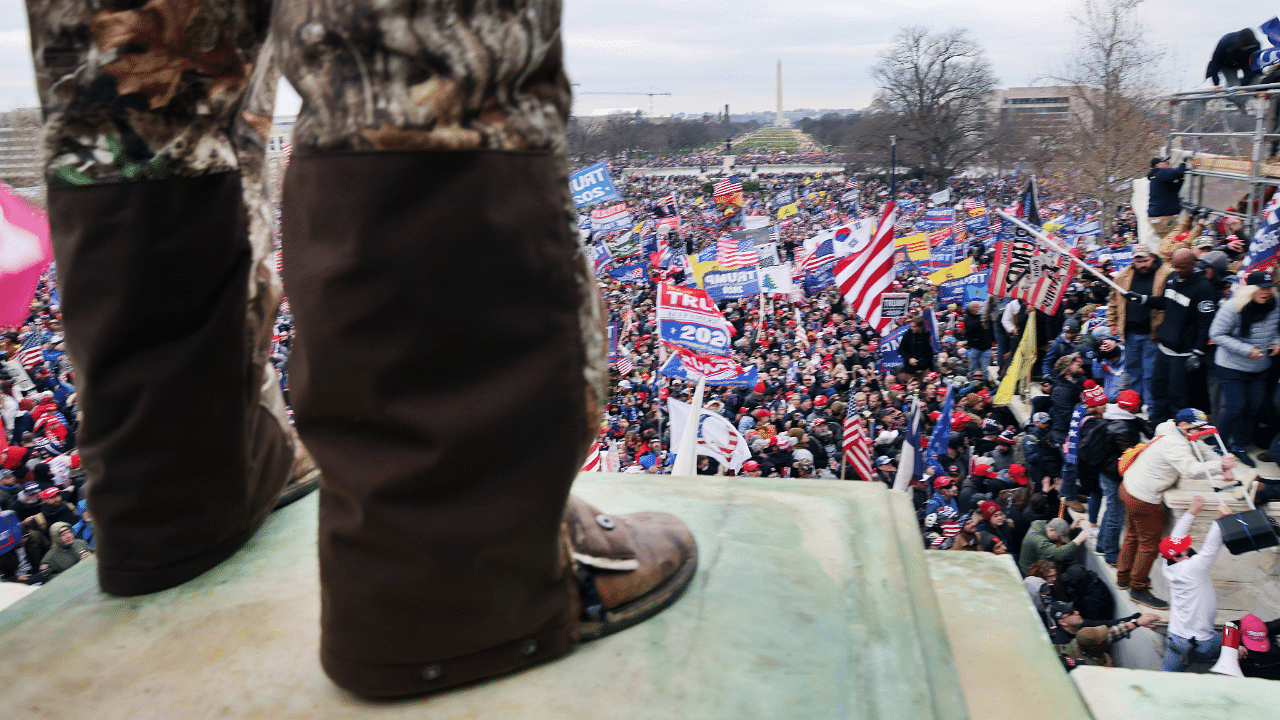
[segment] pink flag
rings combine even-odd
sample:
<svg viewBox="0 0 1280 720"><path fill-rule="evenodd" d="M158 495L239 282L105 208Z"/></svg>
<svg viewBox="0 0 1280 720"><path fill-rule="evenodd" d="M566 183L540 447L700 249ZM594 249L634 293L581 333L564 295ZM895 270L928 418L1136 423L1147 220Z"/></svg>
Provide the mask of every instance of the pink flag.
<svg viewBox="0 0 1280 720"><path fill-rule="evenodd" d="M18 326L27 319L40 277L49 268L53 259L47 215L36 206L18 195L6 184L0 182L0 326Z"/></svg>

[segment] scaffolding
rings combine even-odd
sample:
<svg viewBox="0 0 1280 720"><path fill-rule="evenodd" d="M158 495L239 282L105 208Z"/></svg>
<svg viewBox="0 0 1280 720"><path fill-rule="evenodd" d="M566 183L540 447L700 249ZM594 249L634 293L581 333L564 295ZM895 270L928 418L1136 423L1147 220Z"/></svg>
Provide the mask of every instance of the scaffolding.
<svg viewBox="0 0 1280 720"><path fill-rule="evenodd" d="M1171 126L1164 153L1176 159L1195 158L1195 166L1187 169L1182 203L1185 210L1239 218L1252 234L1259 226L1262 204L1270 187L1280 186L1280 162L1276 148L1280 141L1280 83L1226 88L1219 91L1195 91L1171 95Z"/></svg>

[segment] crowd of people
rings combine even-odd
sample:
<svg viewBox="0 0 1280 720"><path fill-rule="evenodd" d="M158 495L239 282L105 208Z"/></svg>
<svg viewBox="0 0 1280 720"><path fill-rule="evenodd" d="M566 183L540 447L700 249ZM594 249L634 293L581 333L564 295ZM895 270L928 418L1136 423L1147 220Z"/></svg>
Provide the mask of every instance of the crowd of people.
<svg viewBox="0 0 1280 720"><path fill-rule="evenodd" d="M754 165L810 165L843 163L841 153L828 151L814 152L760 151L739 153L733 150L725 152L706 152L669 155L647 154L629 154L617 156L588 156L571 158L576 166L586 166L604 160L619 168L700 168L705 170L723 167L725 156L732 156L736 168L748 168Z"/></svg>
<svg viewBox="0 0 1280 720"><path fill-rule="evenodd" d="M902 366L885 368L881 334L853 313L834 286L788 296L728 298L718 304L733 329L732 359L759 372L755 386L710 387L705 406L734 424L749 447L751 457L735 469L712 457L698 457L698 472L791 478L862 479L896 485L915 407L919 407L919 438L941 438L909 479L926 548L1010 554L1026 577L1030 594L1067 665L1109 663L1108 645L1162 618L1152 613L1116 618L1110 583L1085 566L1086 541L1116 573L1116 586L1135 603L1170 613L1167 670L1177 670L1217 652L1209 540L1190 566L1180 566L1163 541L1166 514L1161 494L1184 477L1211 476L1215 484L1230 484L1235 468L1267 460L1280 418L1269 397L1280 379L1277 290L1265 271L1238 272L1251 239L1237 221L1158 214L1166 190L1156 178L1169 164L1161 157L1152 161L1152 226L1168 225L1157 252L1136 241L1137 221L1127 206L1112 219L1113 237L1077 238L1078 254L1122 289L1079 269L1056 313L1048 314L994 295L943 305L924 270L899 268L892 289L910 295L909 330L896 348ZM694 383L657 372L666 354L658 336L654 284L616 281L604 273L600 282L625 355L601 430L625 472L669 473L674 451L666 398L690 400ZM796 174L767 179L744 199L745 215L770 215L777 195L802 198L798 215L776 227L782 260L803 263L805 237L857 217L874 217L890 189L873 179L852 189L847 178ZM680 228L668 239L695 254L724 233L715 216L703 212L712 200L695 178L635 177L619 186L639 217L661 197L675 194L682 199ZM1037 332L1029 417L1021 423L1007 405L992 402L1015 349L1032 322ZM1027 184L1024 177L949 182L955 207L1015 208ZM842 447L850 403L872 444L872 477L860 477L847 463ZM933 189L914 181L897 183L898 233L910 233L925 216ZM1094 206L1062 197L1052 180L1038 185L1041 207L1084 223L1098 219ZM968 232L966 254L979 272L992 266L991 237ZM1173 603L1152 593L1150 574L1158 559L1174 594ZM1254 480L1246 489L1260 506L1280 497L1280 486ZM1205 566L1194 581L1175 581L1178 567ZM1226 451L1200 434L1216 420ZM683 276L654 267L654 275L678 283ZM1128 451L1137 457L1123 474L1118 467ZM1105 251L1115 249L1132 255L1116 263Z"/></svg>
<svg viewBox="0 0 1280 720"><path fill-rule="evenodd" d="M1239 465L1253 466L1279 436L1280 416L1268 398L1280 378L1280 309L1272 277L1263 271L1236 273L1251 240L1241 227L1197 217L1152 217L1169 226L1157 252L1136 243L1134 214L1123 207L1112 220L1113 237L1077 237L1080 254L1121 287L1118 291L1087 272L1078 272L1053 315L986 293L943 305L925 267L899 267L891 289L909 295L908 328L894 351L902 363L886 366L885 337L852 311L838 289L800 273L791 294L721 299L718 305L732 330L732 360L759 373L754 385L711 386L703 406L731 423L748 445L749 458L738 466L700 455L697 473L883 482L911 492L926 548L1009 554L1023 573L1029 595L1067 664L1108 664L1107 647L1158 618L1150 613L1117 619L1109 583L1085 567L1083 546L1089 538L1134 602L1171 612L1166 670L1216 653L1212 588L1207 574L1222 540L1212 534L1194 556L1183 541L1196 505L1167 539L1161 493L1181 478L1207 474L1228 483ZM0 339L5 356L0 392L5 444L0 456L0 532L9 529L14 542L0 545L0 579L44 583L93 552L94 538L77 451L75 374L63 349L55 281L52 275L40 286L29 322ZM655 281L687 282L687 266L653 266L647 281L615 280L605 266L598 276L609 319L620 329L600 439L626 473L670 473L675 453L668 399L691 400L694 383L658 372L668 352L660 342ZM930 217L932 188L917 179L888 184L821 173L794 173L761 178L759 191L744 192L741 217L769 217L783 263L803 264L806 240L823 229L876 214L893 192L899 234L911 233ZM664 198L676 197L680 221L664 242L691 256L725 236L725 227L705 179L636 176L617 182L635 219L645 222ZM998 223L992 211L1024 203L1026 178L952 179L946 208L992 221L984 230L955 232L974 271L990 269ZM1029 416L1023 421L995 397L1017 346L1033 323L1037 333ZM1096 219L1096 206L1066 198L1052 180L1038 184L1040 207L1083 224ZM871 476L863 477L849 464L843 441L850 417L860 423L871 444ZM286 304L278 322L273 357L286 392L292 325ZM1153 160L1153 206L1176 188L1178 169ZM1150 573L1158 558L1174 594L1173 605L1151 593ZM911 437L923 438L922 462L899 480ZM1220 455L1198 435L1215 418L1227 451ZM1259 505L1280 498L1280 486L1259 482L1249 487ZM1112 263L1107 248L1132 250L1131 263ZM796 208L793 215L778 221L779 197ZM1275 620L1263 627L1263 640L1280 627ZM1255 661L1266 664L1269 653L1254 651Z"/></svg>

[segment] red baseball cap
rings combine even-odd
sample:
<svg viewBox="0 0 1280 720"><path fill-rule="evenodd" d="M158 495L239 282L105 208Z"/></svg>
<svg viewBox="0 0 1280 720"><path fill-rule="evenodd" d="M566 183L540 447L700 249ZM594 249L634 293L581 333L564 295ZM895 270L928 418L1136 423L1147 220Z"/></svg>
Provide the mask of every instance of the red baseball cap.
<svg viewBox="0 0 1280 720"><path fill-rule="evenodd" d="M1192 539L1188 536L1177 538L1170 537L1162 538L1158 546L1159 552L1166 559L1173 559L1179 554L1190 548L1192 544Z"/></svg>
<svg viewBox="0 0 1280 720"><path fill-rule="evenodd" d="M972 475L979 477L993 478L998 476L993 472L988 464L977 464L972 471Z"/></svg>
<svg viewBox="0 0 1280 720"><path fill-rule="evenodd" d="M40 496L43 499L47 499L54 498L60 494L59 489L52 487L45 489L41 491Z"/></svg>
<svg viewBox="0 0 1280 720"><path fill-rule="evenodd" d="M1247 614L1240 620L1241 632L1241 640L1248 650L1258 652L1268 652L1270 648L1270 639L1267 632L1266 624L1258 617L1252 614Z"/></svg>
<svg viewBox="0 0 1280 720"><path fill-rule="evenodd" d="M1008 469L1008 473L1011 479L1016 483L1020 485L1027 485L1029 482L1029 478L1025 467L1020 464L1011 464Z"/></svg>
<svg viewBox="0 0 1280 720"><path fill-rule="evenodd" d="M935 488L941 489L947 487L952 483L952 479L950 477L943 476L935 478L933 482Z"/></svg>

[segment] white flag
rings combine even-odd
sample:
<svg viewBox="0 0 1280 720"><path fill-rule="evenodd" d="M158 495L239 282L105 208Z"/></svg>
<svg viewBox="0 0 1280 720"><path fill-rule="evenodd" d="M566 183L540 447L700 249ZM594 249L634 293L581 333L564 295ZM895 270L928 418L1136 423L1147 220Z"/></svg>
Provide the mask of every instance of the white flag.
<svg viewBox="0 0 1280 720"><path fill-rule="evenodd" d="M704 408L701 413L696 454L712 457L730 469L738 472L744 462L750 458L750 452L746 439L727 419L715 412ZM676 438L681 437L690 414L690 404L669 398L668 403L671 437Z"/></svg>
<svg viewBox="0 0 1280 720"><path fill-rule="evenodd" d="M950 202L951 198L951 193L950 188L944 188L943 190L930 195L929 199L934 205Z"/></svg>

